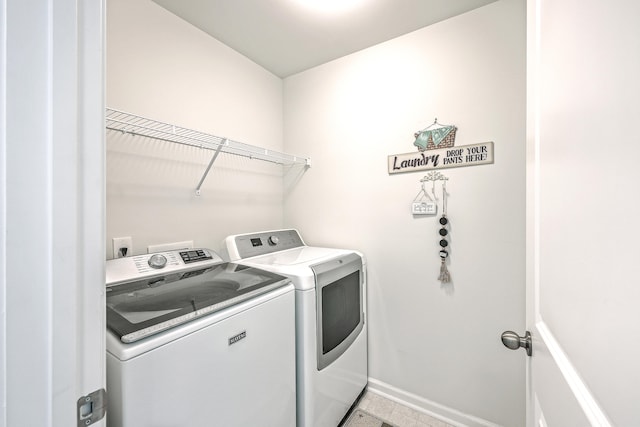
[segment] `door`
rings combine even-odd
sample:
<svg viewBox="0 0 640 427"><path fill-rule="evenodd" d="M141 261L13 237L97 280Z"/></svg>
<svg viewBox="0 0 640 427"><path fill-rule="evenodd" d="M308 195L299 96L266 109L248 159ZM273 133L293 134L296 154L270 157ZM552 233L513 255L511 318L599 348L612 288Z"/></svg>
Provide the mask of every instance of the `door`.
<svg viewBox="0 0 640 427"><path fill-rule="evenodd" d="M104 426L104 421L92 421L91 414L100 412L101 400L93 392L105 388L104 352L104 194L104 1L79 0L34 1L0 0L0 171L0 360L0 426L14 427L77 426L80 411L83 425Z"/></svg>
<svg viewBox="0 0 640 427"><path fill-rule="evenodd" d="M640 203L638 199L640 179L640 131L637 125L640 115L640 28L640 3L632 0L537 0L528 2L527 233L527 325L533 337L533 356L527 359L527 427L639 426L640 418L636 403L640 401L640 371L637 364L640 359L640 310L636 307L640 301Z"/></svg>

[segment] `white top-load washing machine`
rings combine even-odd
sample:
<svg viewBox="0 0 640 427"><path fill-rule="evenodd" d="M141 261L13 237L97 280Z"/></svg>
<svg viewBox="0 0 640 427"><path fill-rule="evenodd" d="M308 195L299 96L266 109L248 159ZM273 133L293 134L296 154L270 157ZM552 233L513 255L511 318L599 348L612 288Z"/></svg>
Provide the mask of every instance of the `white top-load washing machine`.
<svg viewBox="0 0 640 427"><path fill-rule="evenodd" d="M296 229L288 229L229 236L223 241L229 259L289 277L295 286L296 314L297 392L297 427L337 427L366 386L368 376L367 365L366 288L366 263L362 253L350 250L306 246Z"/></svg>
<svg viewBox="0 0 640 427"><path fill-rule="evenodd" d="M252 267L223 261L215 252L205 249L195 249L136 256L107 261L107 388L109 403L107 422L108 427L263 426L279 427L296 425L295 353L295 330L294 288L286 277Z"/></svg>

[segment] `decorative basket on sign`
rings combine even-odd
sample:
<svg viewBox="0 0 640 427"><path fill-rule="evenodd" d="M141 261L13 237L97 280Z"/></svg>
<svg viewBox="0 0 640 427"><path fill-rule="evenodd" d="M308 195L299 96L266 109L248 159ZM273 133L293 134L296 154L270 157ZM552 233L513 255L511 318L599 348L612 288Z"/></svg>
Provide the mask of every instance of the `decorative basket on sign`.
<svg viewBox="0 0 640 427"><path fill-rule="evenodd" d="M415 140L414 145L421 151L436 149L453 147L455 142L456 127L452 125L442 125L438 123L436 118L433 124L426 128L414 134Z"/></svg>

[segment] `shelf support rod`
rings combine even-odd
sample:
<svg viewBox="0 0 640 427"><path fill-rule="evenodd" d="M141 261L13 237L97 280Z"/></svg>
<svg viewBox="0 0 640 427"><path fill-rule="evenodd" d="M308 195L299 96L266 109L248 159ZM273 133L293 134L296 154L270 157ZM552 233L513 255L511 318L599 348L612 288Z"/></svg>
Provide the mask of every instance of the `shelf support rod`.
<svg viewBox="0 0 640 427"><path fill-rule="evenodd" d="M229 141L225 137L218 146L209 163L204 173L197 186L196 191L195 191L197 196L201 196L201 187L209 172L213 164L217 158L223 146L227 145Z"/></svg>

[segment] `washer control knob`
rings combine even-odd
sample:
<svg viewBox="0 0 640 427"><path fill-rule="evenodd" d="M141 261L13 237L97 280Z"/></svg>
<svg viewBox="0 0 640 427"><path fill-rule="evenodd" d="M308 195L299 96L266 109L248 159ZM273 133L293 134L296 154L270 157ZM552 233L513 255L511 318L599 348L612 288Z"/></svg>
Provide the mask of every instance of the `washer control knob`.
<svg viewBox="0 0 640 427"><path fill-rule="evenodd" d="M149 258L148 262L149 266L155 269L160 269L165 267L167 262L167 258L163 255L159 254L154 254Z"/></svg>
<svg viewBox="0 0 640 427"><path fill-rule="evenodd" d="M269 237L268 241L270 245L277 245L279 241L279 239L278 237L274 235Z"/></svg>

